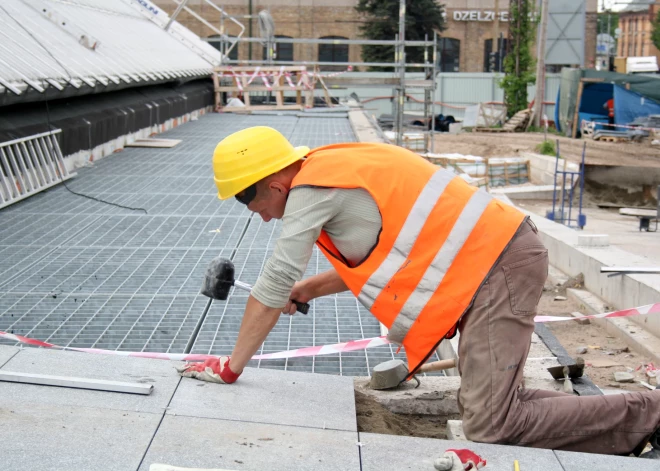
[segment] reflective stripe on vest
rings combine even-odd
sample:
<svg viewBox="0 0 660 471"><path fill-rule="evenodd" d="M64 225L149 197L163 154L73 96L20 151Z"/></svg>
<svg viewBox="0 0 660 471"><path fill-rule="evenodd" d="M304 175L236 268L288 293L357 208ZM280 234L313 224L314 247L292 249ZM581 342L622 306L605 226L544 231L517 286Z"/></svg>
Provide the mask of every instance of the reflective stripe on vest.
<svg viewBox="0 0 660 471"><path fill-rule="evenodd" d="M440 285L459 251L463 248L464 244L492 199L490 195L482 191L477 191L472 196L454 225L447 239L425 272L416 289L411 295L401 309L389 330L388 339L400 345L415 321ZM388 279L395 274L391 273Z"/></svg>
<svg viewBox="0 0 660 471"><path fill-rule="evenodd" d="M443 171L436 171L421 192L409 214L388 256L366 282L358 296L359 300L367 309L371 309L375 300L381 292L383 288L396 272L402 268L419 234L426 223L429 215L447 186L456 175Z"/></svg>

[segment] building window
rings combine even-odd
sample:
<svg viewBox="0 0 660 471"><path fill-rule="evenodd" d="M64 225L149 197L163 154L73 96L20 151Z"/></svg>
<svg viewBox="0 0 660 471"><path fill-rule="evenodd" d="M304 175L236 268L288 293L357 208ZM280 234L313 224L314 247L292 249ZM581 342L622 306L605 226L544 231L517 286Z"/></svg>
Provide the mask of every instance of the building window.
<svg viewBox="0 0 660 471"><path fill-rule="evenodd" d="M502 72L504 68L504 60L507 54L508 46L508 42L506 38L500 38L498 42L499 44L498 50L499 54L499 57L490 58L493 51L493 39L488 39L484 41L484 72Z"/></svg>
<svg viewBox="0 0 660 471"><path fill-rule="evenodd" d="M439 54L438 65L439 72L459 72L460 68L460 40L451 38L440 37L438 41L438 50Z"/></svg>
<svg viewBox="0 0 660 471"><path fill-rule="evenodd" d="M277 38L284 38L291 39L291 37L283 35L275 35L276 40L274 46L274 62L285 61L293 61L293 43L281 43L277 42ZM264 46L263 51L263 60L268 60L268 53L267 46Z"/></svg>
<svg viewBox="0 0 660 471"><path fill-rule="evenodd" d="M349 45L345 44L318 44L318 62L349 62ZM339 70L345 68L345 66L319 66L323 70ZM338 36L326 36L319 39L347 39L349 38Z"/></svg>
<svg viewBox="0 0 660 471"><path fill-rule="evenodd" d="M223 43L222 42L219 35L213 35L208 37L210 41L208 41L210 45L222 52ZM239 45L237 44L229 53L229 60L238 60L238 49ZM225 40L224 45L225 50L227 50L231 47L231 43ZM230 38L235 38L235 36L229 35Z"/></svg>

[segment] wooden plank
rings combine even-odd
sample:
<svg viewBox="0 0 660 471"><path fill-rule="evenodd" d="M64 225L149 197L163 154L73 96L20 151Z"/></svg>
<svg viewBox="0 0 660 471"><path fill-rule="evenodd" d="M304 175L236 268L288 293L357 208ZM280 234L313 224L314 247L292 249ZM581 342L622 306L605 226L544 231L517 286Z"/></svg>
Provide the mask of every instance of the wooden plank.
<svg viewBox="0 0 660 471"><path fill-rule="evenodd" d="M627 216L645 217L649 217L653 218L658 216L658 211L651 209L627 208L619 208L619 214Z"/></svg>
<svg viewBox="0 0 660 471"><path fill-rule="evenodd" d="M514 132L514 131L510 129L500 128L476 128L476 127L472 129L475 132L499 133L504 132Z"/></svg>
<svg viewBox="0 0 660 471"><path fill-rule="evenodd" d="M282 85L283 76L279 75L277 79L277 83L276 88L279 89L275 91L276 101L277 105L279 106L283 106L284 104L284 98L282 89L284 88Z"/></svg>
<svg viewBox="0 0 660 471"><path fill-rule="evenodd" d="M269 89L262 85L255 86L249 85L243 88L245 91L256 92L279 91L292 91L302 90L302 87L298 87L292 88L288 86L274 86ZM221 86L216 89L216 92L239 92L241 91L238 87L230 86Z"/></svg>
<svg viewBox="0 0 660 471"><path fill-rule="evenodd" d="M247 108L251 105L249 93L250 92L244 91L243 96L244 96L244 100L243 101ZM248 81L247 77L241 77L241 83L242 83L244 90L247 86Z"/></svg>
<svg viewBox="0 0 660 471"><path fill-rule="evenodd" d="M242 107L224 107L222 111L229 112L248 112L255 111L286 110L298 110L300 111L304 108L300 105L295 104L286 104L282 106L274 105L254 105Z"/></svg>
<svg viewBox="0 0 660 471"><path fill-rule="evenodd" d="M217 110L221 108L221 97L219 89L218 91L219 85L219 80L217 74L213 71L212 76L214 86L215 98L215 109Z"/></svg>
<svg viewBox="0 0 660 471"><path fill-rule="evenodd" d="M279 73L281 70L291 72L302 72L307 71L306 66L284 66L283 68L278 66L217 66L213 69L217 72L226 73L232 74L232 72L250 72L254 73L257 67L259 67L260 72L272 72Z"/></svg>
<svg viewBox="0 0 660 471"><path fill-rule="evenodd" d="M137 383L131 383L92 379L33 374L5 371L0 371L0 381L13 382L29 384L64 387L82 389L88 389L104 391L148 395L153 391L153 385Z"/></svg>
<svg viewBox="0 0 660 471"><path fill-rule="evenodd" d="M144 139L138 139L131 143L126 144L125 147L137 147L160 148L171 148L177 145L183 141L176 139L165 139L149 138Z"/></svg>

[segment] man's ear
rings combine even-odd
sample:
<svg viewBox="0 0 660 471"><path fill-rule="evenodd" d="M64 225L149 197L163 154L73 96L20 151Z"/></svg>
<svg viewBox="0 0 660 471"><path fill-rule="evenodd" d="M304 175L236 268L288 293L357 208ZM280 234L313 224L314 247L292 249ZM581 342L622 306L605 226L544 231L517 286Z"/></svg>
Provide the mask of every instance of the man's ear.
<svg viewBox="0 0 660 471"><path fill-rule="evenodd" d="M286 186L279 182L275 181L274 181L269 184L269 188L285 196L288 194L289 190Z"/></svg>

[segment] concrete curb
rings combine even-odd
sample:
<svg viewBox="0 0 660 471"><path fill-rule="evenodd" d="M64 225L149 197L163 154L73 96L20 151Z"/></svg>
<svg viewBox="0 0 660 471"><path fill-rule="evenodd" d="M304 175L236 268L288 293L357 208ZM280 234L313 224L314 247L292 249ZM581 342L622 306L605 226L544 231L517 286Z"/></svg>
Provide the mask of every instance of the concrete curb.
<svg viewBox="0 0 660 471"><path fill-rule="evenodd" d="M356 109L348 112L349 122L358 142L365 142L386 143L386 140L382 137L380 132L373 125L362 109Z"/></svg>
<svg viewBox="0 0 660 471"><path fill-rule="evenodd" d="M655 303L660 299L660 275L625 275L610 277L600 272L602 266L613 266L644 267L650 265L648 260L615 247L587 247L578 245L578 236L585 233L567 227L521 209L532 218L539 230L539 234L548 251L550 264L570 276L584 275L585 288L598 296L615 309L630 308ZM630 317L631 321L644 327L655 336L660 336L660 316L656 315Z"/></svg>

